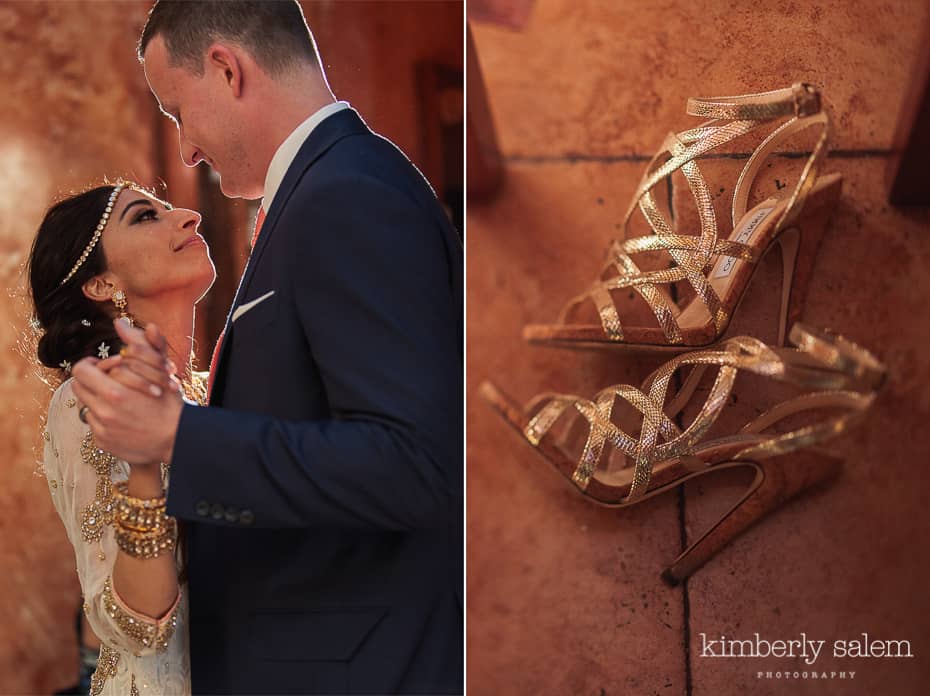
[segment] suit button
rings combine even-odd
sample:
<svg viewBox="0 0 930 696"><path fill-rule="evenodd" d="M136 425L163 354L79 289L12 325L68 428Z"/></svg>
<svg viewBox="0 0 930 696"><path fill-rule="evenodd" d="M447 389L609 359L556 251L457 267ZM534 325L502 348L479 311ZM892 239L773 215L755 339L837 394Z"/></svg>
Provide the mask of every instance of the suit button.
<svg viewBox="0 0 930 696"><path fill-rule="evenodd" d="M239 519L239 514L237 508L230 506L225 509L225 520L230 523L236 523Z"/></svg>
<svg viewBox="0 0 930 696"><path fill-rule="evenodd" d="M198 516L205 517L209 514L210 507L208 501L202 500L197 503L195 507L195 511Z"/></svg>
<svg viewBox="0 0 930 696"><path fill-rule="evenodd" d="M240 523L244 525L251 525L254 521L255 517L253 512L249 509L245 509L240 513L239 518Z"/></svg>
<svg viewBox="0 0 930 696"><path fill-rule="evenodd" d="M217 503L212 506L211 511L211 515L213 519L218 520L223 519L225 512L224 506Z"/></svg>

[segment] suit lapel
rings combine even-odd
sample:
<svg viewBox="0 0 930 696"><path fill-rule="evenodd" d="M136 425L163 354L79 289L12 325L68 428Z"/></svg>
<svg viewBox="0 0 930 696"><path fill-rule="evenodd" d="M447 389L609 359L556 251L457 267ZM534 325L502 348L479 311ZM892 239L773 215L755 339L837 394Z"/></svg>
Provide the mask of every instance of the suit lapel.
<svg viewBox="0 0 930 696"><path fill-rule="evenodd" d="M365 123L354 109L349 108L331 115L316 126L304 142L287 171L275 195L271 208L267 213L261 232L247 264L228 314L224 330L221 336L222 343L213 382L213 392L220 398L222 391L223 367L231 342L231 332L235 329L231 318L246 296L256 269L273 233L277 221L305 171L334 144L345 137L356 134L370 132Z"/></svg>

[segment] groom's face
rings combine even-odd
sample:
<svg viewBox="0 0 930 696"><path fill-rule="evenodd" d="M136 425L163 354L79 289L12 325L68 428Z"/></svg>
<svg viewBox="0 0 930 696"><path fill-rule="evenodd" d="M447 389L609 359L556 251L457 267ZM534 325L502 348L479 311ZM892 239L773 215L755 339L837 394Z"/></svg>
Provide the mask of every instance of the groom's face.
<svg viewBox="0 0 930 696"><path fill-rule="evenodd" d="M198 77L183 67L174 67L169 63L167 49L163 37L157 36L149 43L144 56L144 69L147 81L163 112L173 120L178 127L181 158L187 166L193 167L203 160L220 176L222 192L229 197L255 198L261 195L261 184L257 192L249 174L251 168L243 137L237 126L241 122L236 111L237 104L216 74L213 65L205 65L204 76Z"/></svg>

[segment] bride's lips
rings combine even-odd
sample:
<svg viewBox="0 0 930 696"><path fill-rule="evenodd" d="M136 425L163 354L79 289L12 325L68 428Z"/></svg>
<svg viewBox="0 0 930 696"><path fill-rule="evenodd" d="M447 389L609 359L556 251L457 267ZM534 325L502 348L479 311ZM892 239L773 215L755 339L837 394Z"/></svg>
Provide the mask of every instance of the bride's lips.
<svg viewBox="0 0 930 696"><path fill-rule="evenodd" d="M206 245L205 240L200 235L196 234L189 237L182 241L179 245L174 248L174 251L177 252L192 245L201 244Z"/></svg>

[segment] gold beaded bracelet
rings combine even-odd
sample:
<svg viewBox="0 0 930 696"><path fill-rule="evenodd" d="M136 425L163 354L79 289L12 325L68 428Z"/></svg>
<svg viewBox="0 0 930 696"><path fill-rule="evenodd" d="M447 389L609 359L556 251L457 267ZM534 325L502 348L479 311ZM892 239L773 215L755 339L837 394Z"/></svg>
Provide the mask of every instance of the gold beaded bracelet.
<svg viewBox="0 0 930 696"><path fill-rule="evenodd" d="M143 533L163 531L167 523L168 517L165 508L143 512L117 501L114 519L122 527Z"/></svg>
<svg viewBox="0 0 930 696"><path fill-rule="evenodd" d="M118 500L134 508L147 509L163 508L166 504L166 497L163 496L155 498L139 498L129 495L128 490L128 481L114 483L114 497Z"/></svg>
<svg viewBox="0 0 930 696"><path fill-rule="evenodd" d="M115 531L115 536L119 548L129 555L142 559L156 558L163 553L173 551L176 543L177 529L177 521L166 514L166 497L143 499L128 495L128 481L114 484L113 489Z"/></svg>
<svg viewBox="0 0 930 696"><path fill-rule="evenodd" d="M158 531L164 528L167 519L165 498L141 499L128 495L128 485L125 481L114 484L113 500L115 509L115 520L122 526L140 532Z"/></svg>
<svg viewBox="0 0 930 696"><path fill-rule="evenodd" d="M173 553L176 543L177 524L175 518L168 518L168 523L163 530L156 532L143 533L117 525L115 532L115 538L120 549L132 557L143 559L157 558L164 553Z"/></svg>

